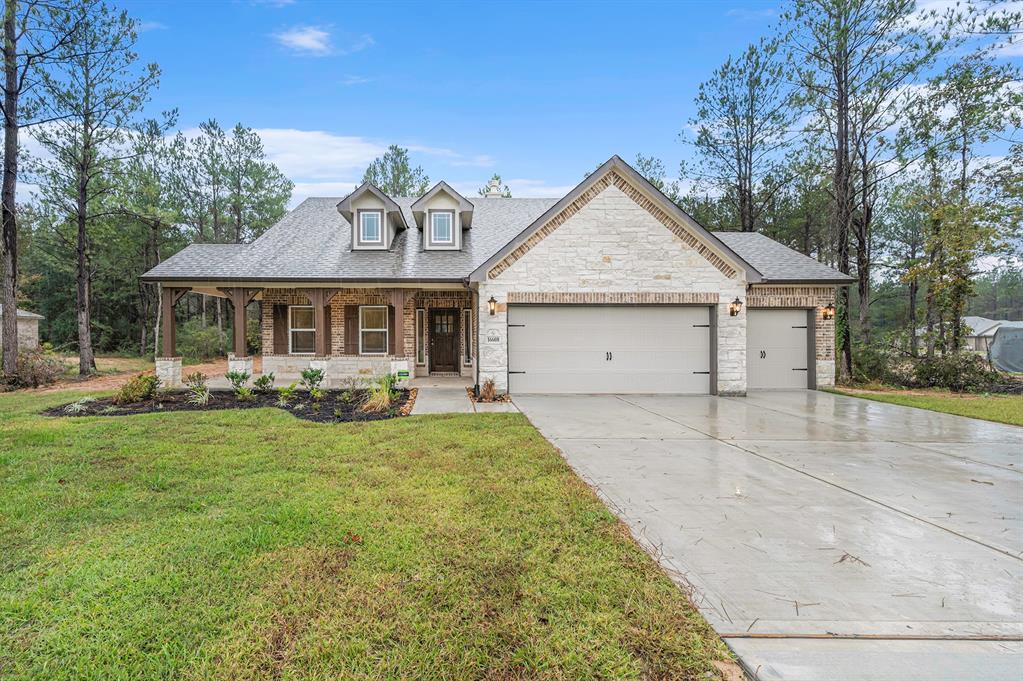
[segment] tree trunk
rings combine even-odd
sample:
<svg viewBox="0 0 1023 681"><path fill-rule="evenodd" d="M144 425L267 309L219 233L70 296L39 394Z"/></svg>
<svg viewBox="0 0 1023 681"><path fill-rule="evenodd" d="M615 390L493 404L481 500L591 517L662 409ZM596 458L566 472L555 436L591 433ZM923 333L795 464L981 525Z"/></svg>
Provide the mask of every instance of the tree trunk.
<svg viewBox="0 0 1023 681"><path fill-rule="evenodd" d="M0 336L3 352L1 373L6 376L14 376L16 372L18 347L17 330L17 248L16 193L18 162L18 76L16 46L16 0L6 0L4 22L4 59L5 81L4 104L4 150L2 188L0 195L2 202L2 229L3 279L0 295L0 304L4 311Z"/></svg>
<svg viewBox="0 0 1023 681"><path fill-rule="evenodd" d="M917 280L915 277L909 281L909 320L910 342L910 353L912 357L917 358L919 351L918 347L917 324L917 308L918 286Z"/></svg>
<svg viewBox="0 0 1023 681"><path fill-rule="evenodd" d="M77 272L76 276L77 292L77 309L79 356L79 375L89 375L95 364L91 338L90 283L89 260L87 250L87 189L83 172L79 179L77 203Z"/></svg>

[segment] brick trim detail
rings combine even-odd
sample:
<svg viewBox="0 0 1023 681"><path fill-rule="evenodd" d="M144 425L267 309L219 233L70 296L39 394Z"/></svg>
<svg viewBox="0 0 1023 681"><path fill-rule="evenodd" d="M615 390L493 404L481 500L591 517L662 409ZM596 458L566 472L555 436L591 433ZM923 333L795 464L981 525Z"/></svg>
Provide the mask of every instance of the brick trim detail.
<svg viewBox="0 0 1023 681"><path fill-rule="evenodd" d="M747 298L747 305L751 308L811 308L826 305L835 301L835 287L831 286L762 286L752 285Z"/></svg>
<svg viewBox="0 0 1023 681"><path fill-rule="evenodd" d="M719 303L719 294L715 292L508 292L507 297L508 304L562 304L575 305L598 304L682 305L713 305Z"/></svg>
<svg viewBox="0 0 1023 681"><path fill-rule="evenodd" d="M537 244L552 233L604 190L611 186L615 186L645 210L686 244L695 250L728 278L734 278L739 272L701 241L686 227L678 222L612 169L561 211L549 220L504 258L491 268L486 276L490 279L495 279Z"/></svg>

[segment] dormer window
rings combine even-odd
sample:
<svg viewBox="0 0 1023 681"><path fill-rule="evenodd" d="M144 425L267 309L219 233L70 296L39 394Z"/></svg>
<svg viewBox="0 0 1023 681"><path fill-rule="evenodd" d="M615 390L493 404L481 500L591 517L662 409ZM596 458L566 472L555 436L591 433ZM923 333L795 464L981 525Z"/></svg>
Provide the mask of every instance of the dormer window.
<svg viewBox="0 0 1023 681"><path fill-rule="evenodd" d="M434 244L454 244L454 211L430 211L430 241Z"/></svg>
<svg viewBox="0 0 1023 681"><path fill-rule="evenodd" d="M367 210L363 210L358 212L359 218L359 241L366 245L383 243L382 222L382 211Z"/></svg>

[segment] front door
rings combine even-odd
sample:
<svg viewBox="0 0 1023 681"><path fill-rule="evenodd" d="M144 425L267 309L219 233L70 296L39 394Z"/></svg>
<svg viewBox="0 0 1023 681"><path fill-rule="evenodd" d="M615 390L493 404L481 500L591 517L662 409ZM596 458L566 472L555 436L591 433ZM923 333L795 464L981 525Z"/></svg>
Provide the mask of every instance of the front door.
<svg viewBox="0 0 1023 681"><path fill-rule="evenodd" d="M458 363L459 315L457 309L431 309L430 314L430 370L434 372L458 372Z"/></svg>

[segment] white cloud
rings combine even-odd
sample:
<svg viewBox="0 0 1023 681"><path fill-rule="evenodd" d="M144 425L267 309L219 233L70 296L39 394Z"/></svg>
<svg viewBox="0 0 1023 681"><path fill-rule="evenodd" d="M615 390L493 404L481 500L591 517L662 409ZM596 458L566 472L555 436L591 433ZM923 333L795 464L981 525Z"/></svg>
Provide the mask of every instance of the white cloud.
<svg viewBox="0 0 1023 681"><path fill-rule="evenodd" d="M368 34L362 34L362 35L355 37L346 47L337 49L334 53L342 55L346 55L361 51L373 46L375 43L374 39Z"/></svg>
<svg viewBox="0 0 1023 681"><path fill-rule="evenodd" d="M776 16L776 11L772 8L750 9L752 8L733 8L726 11L726 16L734 17L744 21L753 20L761 20L771 18Z"/></svg>
<svg viewBox="0 0 1023 681"><path fill-rule="evenodd" d="M139 21L136 26L137 31L141 33L154 30L164 30L169 27L167 25L157 21Z"/></svg>
<svg viewBox="0 0 1023 681"><path fill-rule="evenodd" d="M297 54L308 56L326 56L332 53L331 38L329 31L317 26L306 26L302 27L296 27L272 34L273 39L286 48Z"/></svg>
<svg viewBox="0 0 1023 681"><path fill-rule="evenodd" d="M340 84L346 87L372 82L371 78L355 75L346 75L341 79Z"/></svg>
<svg viewBox="0 0 1023 681"><path fill-rule="evenodd" d="M268 156L285 174L295 180L345 180L357 173L360 177L367 165L386 151L386 145L362 137L337 135L323 131L273 128L255 129L262 140Z"/></svg>

